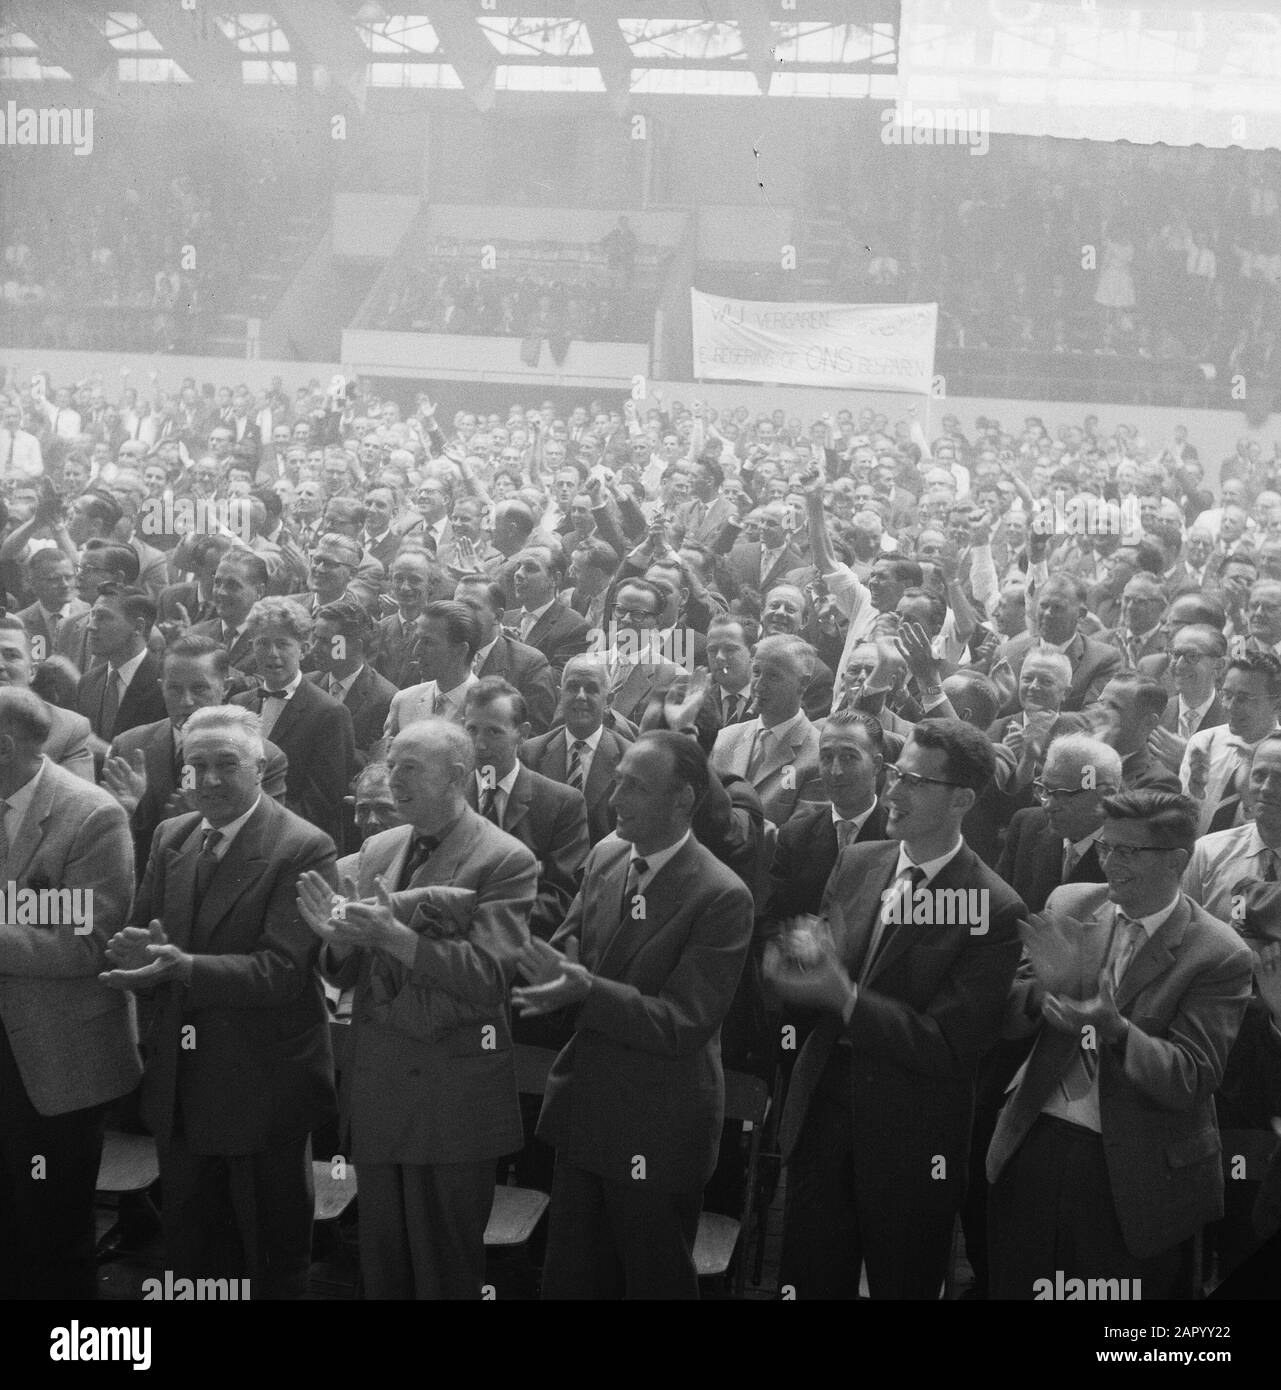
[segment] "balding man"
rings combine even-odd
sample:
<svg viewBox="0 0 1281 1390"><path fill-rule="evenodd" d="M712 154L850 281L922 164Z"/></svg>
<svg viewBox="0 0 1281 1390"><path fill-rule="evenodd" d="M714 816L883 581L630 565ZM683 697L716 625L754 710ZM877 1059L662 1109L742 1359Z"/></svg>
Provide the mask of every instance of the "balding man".
<svg viewBox="0 0 1281 1390"><path fill-rule="evenodd" d="M299 1298L306 1292L313 1202L309 1135L334 1112L333 1072L325 1004L315 965L318 948L297 907L297 880L307 870L336 887L334 844L329 837L262 792L266 753L258 715L235 705L197 709L184 724L184 754L197 810L162 822L127 927L110 940L107 983L122 990L154 992L155 1007L147 1044L142 1111L160 1150L166 1265L180 1278L249 1278L255 1298Z"/></svg>
<svg viewBox="0 0 1281 1390"><path fill-rule="evenodd" d="M1100 635L1098 640L1121 652L1125 670L1135 670L1143 658L1161 654L1166 648L1166 634L1162 622L1167 607L1167 594L1160 581L1152 575L1142 571L1129 579L1121 593L1120 606L1120 626Z"/></svg>
<svg viewBox="0 0 1281 1390"><path fill-rule="evenodd" d="M97 1296L93 1203L107 1104L131 1092L141 1074L132 1008L98 982L106 942L125 918L134 883L131 843L126 815L106 793L50 762L41 752L52 728L47 706L29 689L0 688L0 846L4 877L23 898L35 890L58 890L34 914L0 925L0 1297L7 1299L83 1299Z"/></svg>
<svg viewBox="0 0 1281 1390"><path fill-rule="evenodd" d="M493 1198L495 1160L520 1148L522 1135L507 999L516 960L529 941L528 922L536 894L537 866L531 851L466 805L466 787L475 774L472 744L464 730L443 719L414 722L396 735L388 756L392 794L408 824L373 835L363 843L349 895L361 899L333 918L327 882L309 874L300 897L310 924L326 943L321 967L334 985L356 988L348 1065L343 1074L342 1111L361 1185L360 1255L366 1298L478 1299L484 1276L484 1234Z"/></svg>

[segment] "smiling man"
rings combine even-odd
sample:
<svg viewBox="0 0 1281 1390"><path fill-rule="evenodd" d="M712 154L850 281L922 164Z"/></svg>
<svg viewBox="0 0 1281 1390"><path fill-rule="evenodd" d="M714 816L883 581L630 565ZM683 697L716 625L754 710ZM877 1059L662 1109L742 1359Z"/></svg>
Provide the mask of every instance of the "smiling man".
<svg viewBox="0 0 1281 1390"><path fill-rule="evenodd" d="M164 706L159 685L160 664L145 643L155 621L156 605L143 590L113 584L102 585L88 618L89 654L105 659L82 677L77 688L77 704L98 737L108 742L124 731L164 716Z"/></svg>

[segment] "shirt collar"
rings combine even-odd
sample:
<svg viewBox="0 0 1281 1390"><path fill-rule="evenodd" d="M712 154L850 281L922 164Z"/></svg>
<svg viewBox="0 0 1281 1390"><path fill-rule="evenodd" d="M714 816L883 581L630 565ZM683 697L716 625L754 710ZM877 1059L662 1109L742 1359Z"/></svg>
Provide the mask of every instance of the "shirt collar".
<svg viewBox="0 0 1281 1390"><path fill-rule="evenodd" d="M1180 720L1185 714L1193 716L1193 721L1198 723L1215 700L1217 692L1212 691L1210 695L1203 703L1194 706L1187 703L1181 693L1179 697L1179 707L1178 711Z"/></svg>
<svg viewBox="0 0 1281 1390"><path fill-rule="evenodd" d="M118 666L113 668L117 675L122 678L126 687L131 683L135 675L148 653L145 646L138 654Z"/></svg>
<svg viewBox="0 0 1281 1390"><path fill-rule="evenodd" d="M853 835L857 836L868 819L875 810L878 802L875 797L865 810L852 817L843 817L833 802L831 809L831 815L834 826L848 821L855 827Z"/></svg>
<svg viewBox="0 0 1281 1390"><path fill-rule="evenodd" d="M478 672L484 664L497 641L500 633L483 646L478 649L472 660L472 672Z"/></svg>
<svg viewBox="0 0 1281 1390"><path fill-rule="evenodd" d="M356 680L365 668L364 662L348 675L339 680L339 684L341 691L344 696L349 693ZM326 681L326 688L329 688L329 681Z"/></svg>
<svg viewBox="0 0 1281 1390"><path fill-rule="evenodd" d="M19 824L25 815L38 788L48 760L42 753L37 771L27 782L4 798L12 812L16 813Z"/></svg>
<svg viewBox="0 0 1281 1390"><path fill-rule="evenodd" d="M453 688L446 690L441 689L438 682L436 682L437 689L440 694L452 707L460 709L467 692L471 686L477 683L477 678L474 673L468 672L464 679Z"/></svg>
<svg viewBox="0 0 1281 1390"><path fill-rule="evenodd" d="M282 695L287 700L292 699L296 693L303 679L303 674L300 670L290 682L281 690L272 693L276 695ZM268 689L264 685L264 690Z"/></svg>
<svg viewBox="0 0 1281 1390"><path fill-rule="evenodd" d="M924 872L924 878L921 886L927 884L937 877L963 847L963 839L959 835L954 846L942 855L918 865L914 864L907 852L905 843L901 843L896 876L918 867Z"/></svg>
<svg viewBox="0 0 1281 1390"><path fill-rule="evenodd" d="M603 723L592 734L585 736L579 741L566 727L564 731L567 756L576 740L586 744L590 755L594 754L599 745L604 729Z"/></svg>
<svg viewBox="0 0 1281 1390"><path fill-rule="evenodd" d="M495 783L495 790L503 792L505 796L509 797L520 772L522 765L518 760L504 777ZM482 772L478 769L474 774L476 780L478 794L483 794L486 788Z"/></svg>
<svg viewBox="0 0 1281 1390"><path fill-rule="evenodd" d="M539 607L535 608L522 608L521 613L522 619L527 616L533 617L537 621L546 613L555 600L554 596L553 599Z"/></svg>
<svg viewBox="0 0 1281 1390"><path fill-rule="evenodd" d="M777 740L788 740L799 727L804 715L804 709L797 712L792 718L767 728L763 722L763 716L757 715L755 722L758 730L767 732Z"/></svg>
<svg viewBox="0 0 1281 1390"><path fill-rule="evenodd" d="M1177 892L1169 904L1153 913L1140 917L1134 917L1129 914L1124 914L1132 921L1136 922L1142 927L1146 937L1150 939L1178 907L1181 895Z"/></svg>
<svg viewBox="0 0 1281 1390"><path fill-rule="evenodd" d="M202 833L211 829L217 829L222 837L215 849L215 855L219 860L223 857L242 828L257 809L262 799L260 794L246 812L224 826L216 827L203 816L199 828Z"/></svg>
<svg viewBox="0 0 1281 1390"><path fill-rule="evenodd" d="M657 873L672 859L676 856L689 840L692 832L688 829L683 836L674 844L660 851L644 856L644 861L648 867L644 876L647 882L652 880ZM632 846L629 863L633 862L642 857L638 855L634 846Z"/></svg>
<svg viewBox="0 0 1281 1390"><path fill-rule="evenodd" d="M1091 834L1078 841L1071 842L1072 848L1078 859L1084 856L1090 846L1099 839L1103 827L1101 823ZM1069 843L1065 840L1065 844Z"/></svg>

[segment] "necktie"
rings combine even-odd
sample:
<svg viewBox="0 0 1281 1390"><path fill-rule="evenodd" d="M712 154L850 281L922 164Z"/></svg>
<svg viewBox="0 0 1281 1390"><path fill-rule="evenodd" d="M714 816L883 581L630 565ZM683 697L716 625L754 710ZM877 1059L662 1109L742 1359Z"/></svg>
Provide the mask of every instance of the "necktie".
<svg viewBox="0 0 1281 1390"><path fill-rule="evenodd" d="M526 610L522 610L520 626L520 637L522 641L526 641L537 620L535 615Z"/></svg>
<svg viewBox="0 0 1281 1390"><path fill-rule="evenodd" d="M1118 911L1112 965L1112 977L1114 985L1119 985L1130 963L1146 936L1141 924Z"/></svg>
<svg viewBox="0 0 1281 1390"><path fill-rule="evenodd" d="M747 780L752 781L759 773L767 758L769 750L768 743L771 737L772 731L762 727L756 734L746 773Z"/></svg>
<svg viewBox="0 0 1281 1390"><path fill-rule="evenodd" d="M867 978L887 931L886 911L884 905L876 914L873 928L863 960L858 965L855 973L860 984ZM925 871L918 865L911 865L908 869L897 874L890 891L898 895L905 908L910 908L916 891L925 881Z"/></svg>
<svg viewBox="0 0 1281 1390"><path fill-rule="evenodd" d="M1196 731L1193 727L1194 719L1194 712L1189 708L1184 708L1180 713L1178 733L1180 737L1186 741Z"/></svg>
<svg viewBox="0 0 1281 1390"><path fill-rule="evenodd" d="M120 678L117 669L109 666L105 676L103 695L100 711L99 730L100 737L109 740L113 736L120 703Z"/></svg>
<svg viewBox="0 0 1281 1390"><path fill-rule="evenodd" d="M1262 877L1263 882L1277 882L1277 856L1275 852L1269 849L1265 849L1262 861L1265 867Z"/></svg>
<svg viewBox="0 0 1281 1390"><path fill-rule="evenodd" d="M1208 826L1209 833L1231 828L1236 822L1241 808L1242 795L1241 787L1248 768L1250 753L1245 744L1237 743L1234 747L1236 756L1233 770L1226 785L1221 799L1216 807Z"/></svg>
<svg viewBox="0 0 1281 1390"><path fill-rule="evenodd" d="M570 787L580 792L584 790L584 781L582 759L582 754L587 748L586 742L582 740L576 740L571 744L567 775L567 782Z"/></svg>
<svg viewBox="0 0 1281 1390"><path fill-rule="evenodd" d="M497 810L497 789L494 785L485 788L481 801L480 812L483 817L501 829L501 824Z"/></svg>
<svg viewBox="0 0 1281 1390"><path fill-rule="evenodd" d="M446 717L448 708L448 703L439 688L434 692L432 710L433 716L440 717Z"/></svg>
<svg viewBox="0 0 1281 1390"><path fill-rule="evenodd" d="M1104 968L1110 975L1114 986L1119 983L1137 947L1144 937L1143 927L1118 910L1115 917L1113 934L1109 946L1108 958ZM1089 1092L1094 1083L1098 1068L1098 1050L1101 1040L1095 1038L1089 1047L1083 1034L1081 1044L1073 1055L1073 1061L1060 1082L1060 1088L1065 1098L1071 1102L1079 1100Z"/></svg>
<svg viewBox="0 0 1281 1390"><path fill-rule="evenodd" d="M398 890L403 891L408 888L417 872L440 843L438 838L431 836L415 836L400 879Z"/></svg>
<svg viewBox="0 0 1281 1390"><path fill-rule="evenodd" d="M835 823L838 845L838 849L842 850L854 841L856 827L853 821L839 818Z"/></svg>
<svg viewBox="0 0 1281 1390"><path fill-rule="evenodd" d="M631 921L634 901L640 890L640 882L649 869L647 860L634 856L630 861L622 900L620 916L623 922Z"/></svg>
<svg viewBox="0 0 1281 1390"><path fill-rule="evenodd" d="M727 726L737 722L741 706L741 695L726 691L724 696L723 707L723 724Z"/></svg>
<svg viewBox="0 0 1281 1390"><path fill-rule="evenodd" d="M219 862L215 852L216 848L223 838L222 832L212 827L204 831L202 845L196 860L195 895L197 901L205 895Z"/></svg>
<svg viewBox="0 0 1281 1390"><path fill-rule="evenodd" d="M55 611L49 614L47 625L49 636L51 649L56 642L59 629L62 620L62 616L59 611Z"/></svg>
<svg viewBox="0 0 1281 1390"><path fill-rule="evenodd" d="M1065 883L1069 881L1070 875L1079 861L1079 857L1076 852L1074 844L1070 841L1065 840L1062 861L1061 881Z"/></svg>

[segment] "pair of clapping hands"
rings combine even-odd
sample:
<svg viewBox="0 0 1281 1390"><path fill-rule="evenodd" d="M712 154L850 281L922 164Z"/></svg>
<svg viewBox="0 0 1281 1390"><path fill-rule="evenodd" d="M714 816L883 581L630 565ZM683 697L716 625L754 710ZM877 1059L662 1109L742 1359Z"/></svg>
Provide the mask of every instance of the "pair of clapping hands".
<svg viewBox="0 0 1281 1390"><path fill-rule="evenodd" d="M1036 913L1019 925L1019 933L1041 996L1041 1015L1050 1026L1060 1032L1081 1035L1087 1027L1106 1043L1119 1041L1130 1026L1116 1006L1113 973L1105 958L1100 962L1097 979L1086 979L1081 946L1087 925L1063 912Z"/></svg>

